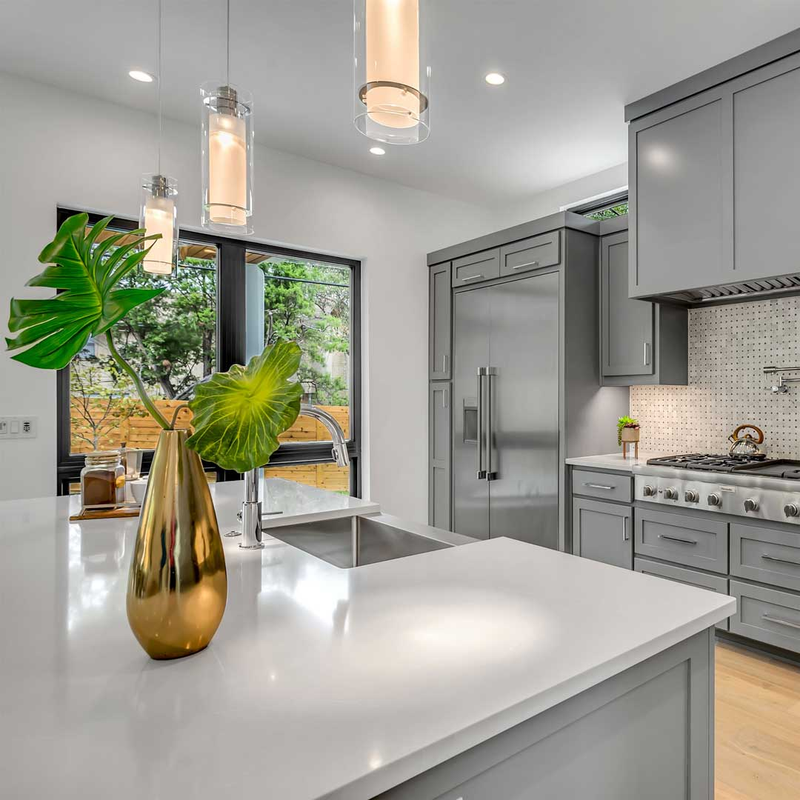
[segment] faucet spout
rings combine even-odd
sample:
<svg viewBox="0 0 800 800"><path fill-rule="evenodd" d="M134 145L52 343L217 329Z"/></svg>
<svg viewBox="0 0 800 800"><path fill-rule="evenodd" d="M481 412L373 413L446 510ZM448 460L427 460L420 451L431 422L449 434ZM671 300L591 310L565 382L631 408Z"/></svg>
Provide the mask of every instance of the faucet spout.
<svg viewBox="0 0 800 800"><path fill-rule="evenodd" d="M300 415L314 418L323 424L329 432L333 441L332 455L336 463L339 467L345 467L349 466L349 456L347 450L346 438L343 429L336 419L328 412L318 407L305 404L301 404Z"/></svg>

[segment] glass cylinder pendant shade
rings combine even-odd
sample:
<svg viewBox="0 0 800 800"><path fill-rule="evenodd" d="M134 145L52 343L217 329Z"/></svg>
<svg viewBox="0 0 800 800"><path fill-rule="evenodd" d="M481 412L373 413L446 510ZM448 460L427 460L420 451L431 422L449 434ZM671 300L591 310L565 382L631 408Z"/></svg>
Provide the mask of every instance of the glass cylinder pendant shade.
<svg viewBox="0 0 800 800"><path fill-rule="evenodd" d="M203 105L202 130L203 227L221 232L251 233L253 132L252 123L252 98L250 94L230 85L220 86L218 82L201 86Z"/></svg>
<svg viewBox="0 0 800 800"><path fill-rule="evenodd" d="M354 30L355 124L358 130L371 139L390 144L414 144L424 141L429 133L430 70L425 36L426 28L423 13L428 0L354 0Z"/></svg>
<svg viewBox="0 0 800 800"><path fill-rule="evenodd" d="M142 263L143 270L152 274L167 275L171 274L176 263L178 246L177 195L177 180L161 175L147 174L142 177L142 191L140 207L140 227L144 229L148 237L159 233L161 238L145 244L150 248Z"/></svg>

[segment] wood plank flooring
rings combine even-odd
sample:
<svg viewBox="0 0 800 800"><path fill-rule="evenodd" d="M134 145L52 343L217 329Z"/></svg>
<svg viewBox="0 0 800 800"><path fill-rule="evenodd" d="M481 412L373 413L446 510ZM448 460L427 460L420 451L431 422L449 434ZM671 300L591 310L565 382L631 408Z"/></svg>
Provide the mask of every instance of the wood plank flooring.
<svg viewBox="0 0 800 800"><path fill-rule="evenodd" d="M715 800L800 800L800 668L727 643L718 642L716 648L716 727Z"/></svg>

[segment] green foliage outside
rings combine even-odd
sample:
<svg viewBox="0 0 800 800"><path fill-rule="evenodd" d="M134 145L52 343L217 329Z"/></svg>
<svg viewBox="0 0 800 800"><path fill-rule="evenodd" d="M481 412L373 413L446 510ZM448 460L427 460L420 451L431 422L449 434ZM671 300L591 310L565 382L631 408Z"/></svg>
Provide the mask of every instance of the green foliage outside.
<svg viewBox="0 0 800 800"><path fill-rule="evenodd" d="M598 220L608 219L629 214L628 213L629 205L627 201L626 202L586 215L589 219Z"/></svg>

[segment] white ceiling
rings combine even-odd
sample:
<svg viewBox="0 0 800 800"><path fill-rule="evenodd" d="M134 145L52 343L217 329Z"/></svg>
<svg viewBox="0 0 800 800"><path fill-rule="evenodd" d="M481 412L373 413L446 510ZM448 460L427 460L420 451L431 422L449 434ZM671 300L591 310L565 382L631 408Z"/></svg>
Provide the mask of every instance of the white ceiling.
<svg viewBox="0 0 800 800"><path fill-rule="evenodd" d="M232 81L254 92L256 139L272 147L482 205L510 204L533 194L626 161L625 104L800 26L800 2L789 0L430 0L432 28L431 137L419 146L390 148L382 159L368 154L369 143L352 125L352 0L232 0ZM155 72L155 0L0 0L0 69L141 109L155 109L155 85L138 84L126 76L135 67ZM199 124L199 84L222 76L224 67L224 0L164 0L164 95L168 117ZM482 76L491 69L506 73L509 81L499 89L486 86Z"/></svg>

